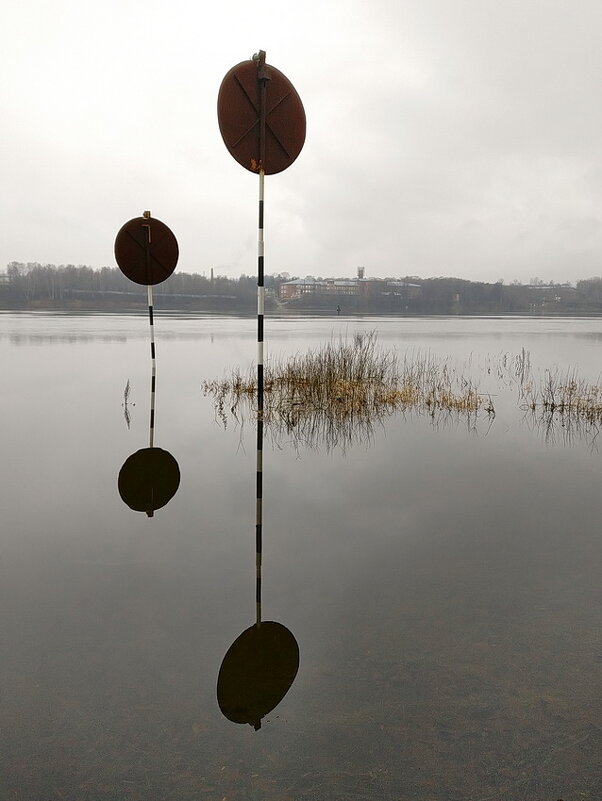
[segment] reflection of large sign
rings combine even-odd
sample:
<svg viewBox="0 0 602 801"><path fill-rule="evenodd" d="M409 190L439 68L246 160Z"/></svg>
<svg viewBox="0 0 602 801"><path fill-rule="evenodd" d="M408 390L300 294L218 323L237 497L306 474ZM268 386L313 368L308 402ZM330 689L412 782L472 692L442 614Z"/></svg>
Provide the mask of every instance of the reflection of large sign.
<svg viewBox="0 0 602 801"><path fill-rule="evenodd" d="M238 637L226 653L219 672L217 688L218 703L223 714L232 722L252 725L256 731L261 725L261 719L278 705L291 687L299 667L299 651L297 643L291 632L279 623L268 621L250 627Z"/></svg>

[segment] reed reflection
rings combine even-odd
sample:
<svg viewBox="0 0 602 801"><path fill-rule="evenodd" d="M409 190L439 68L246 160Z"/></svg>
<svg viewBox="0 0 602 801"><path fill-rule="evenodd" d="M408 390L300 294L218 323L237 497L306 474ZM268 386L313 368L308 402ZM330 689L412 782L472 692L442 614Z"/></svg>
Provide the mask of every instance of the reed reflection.
<svg viewBox="0 0 602 801"><path fill-rule="evenodd" d="M539 435L546 445L570 447L584 443L588 445L591 451L597 452L599 448L600 423L595 420L564 413L559 410L541 409L529 409L525 411L524 420L529 429Z"/></svg>

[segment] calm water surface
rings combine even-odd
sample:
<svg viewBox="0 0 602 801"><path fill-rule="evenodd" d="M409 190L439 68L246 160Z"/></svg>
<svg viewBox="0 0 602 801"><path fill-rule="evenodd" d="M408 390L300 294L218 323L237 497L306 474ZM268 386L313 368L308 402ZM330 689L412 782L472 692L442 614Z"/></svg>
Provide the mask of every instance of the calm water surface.
<svg viewBox="0 0 602 801"><path fill-rule="evenodd" d="M257 730L225 719L216 699L217 672L232 642L255 621L255 442L253 421L222 426L200 384L253 362L255 327L253 319L169 316L156 312L157 374L155 444L176 457L182 478L175 497L151 518L127 508L117 493L117 476L128 455L148 446L150 366L147 319L136 316L0 315L1 536L0 798L26 801L251 800L515 801L602 799L601 685L602 457L595 434L556 426L547 430L519 409L517 381L510 368L516 355L527 349L535 381L551 370L577 369L587 381L597 381L602 367L602 320L504 318L285 318L266 321L270 359L319 346L333 337L377 329L380 342L402 356L428 353L478 381L497 407L495 420L432 419L423 414L396 414L344 451L315 441L310 448L280 437L265 446L263 618L287 626L298 644L301 664L291 689ZM130 380L130 428L124 419L123 390Z"/></svg>

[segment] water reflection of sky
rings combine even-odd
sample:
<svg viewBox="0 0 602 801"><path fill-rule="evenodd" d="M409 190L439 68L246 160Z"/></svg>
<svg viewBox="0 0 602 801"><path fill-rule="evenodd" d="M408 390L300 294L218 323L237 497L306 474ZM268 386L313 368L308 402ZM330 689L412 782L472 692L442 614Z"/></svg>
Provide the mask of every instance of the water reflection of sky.
<svg viewBox="0 0 602 801"><path fill-rule="evenodd" d="M72 318L1 316L0 341L5 390L0 395L3 453L0 464L2 549L1 570L3 659L0 667L3 771L7 796L29 798L334 799L598 798L600 627L599 577L602 560L599 532L601 457L586 446L552 447L516 419L500 413L487 434L457 425L435 427L422 417L389 419L370 444L339 453L272 447L265 452L263 616L289 627L300 647L300 670L290 690L258 731L228 723L215 700L218 669L233 640L254 621L254 432L220 426L199 384L253 358L254 323L247 319L164 320L156 313L158 373L156 443L176 457L182 476L177 494L151 519L126 507L117 493L117 475L127 456L148 443L149 364L145 318L94 317ZM400 349L416 345L464 361L526 346L539 365L568 363L593 372L602 325L597 321L524 321L468 320L320 320L269 321L270 350L291 353L345 330L379 328L381 340ZM132 384L132 426L125 426L121 402L126 379ZM54 328L59 339L13 346L10 335L42 336Z"/></svg>

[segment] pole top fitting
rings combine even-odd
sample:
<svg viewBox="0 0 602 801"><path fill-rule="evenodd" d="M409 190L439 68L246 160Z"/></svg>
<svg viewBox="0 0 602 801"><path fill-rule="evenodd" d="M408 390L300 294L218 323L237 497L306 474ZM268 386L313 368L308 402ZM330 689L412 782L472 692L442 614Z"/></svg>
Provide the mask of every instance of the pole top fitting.
<svg viewBox="0 0 602 801"><path fill-rule="evenodd" d="M257 63L257 76L259 81L265 81L269 80L269 74L266 68L266 51L260 50L259 52L253 55L253 59L251 59Z"/></svg>
<svg viewBox="0 0 602 801"><path fill-rule="evenodd" d="M147 210L143 212L143 217L146 219L150 219L151 217L151 212Z"/></svg>

